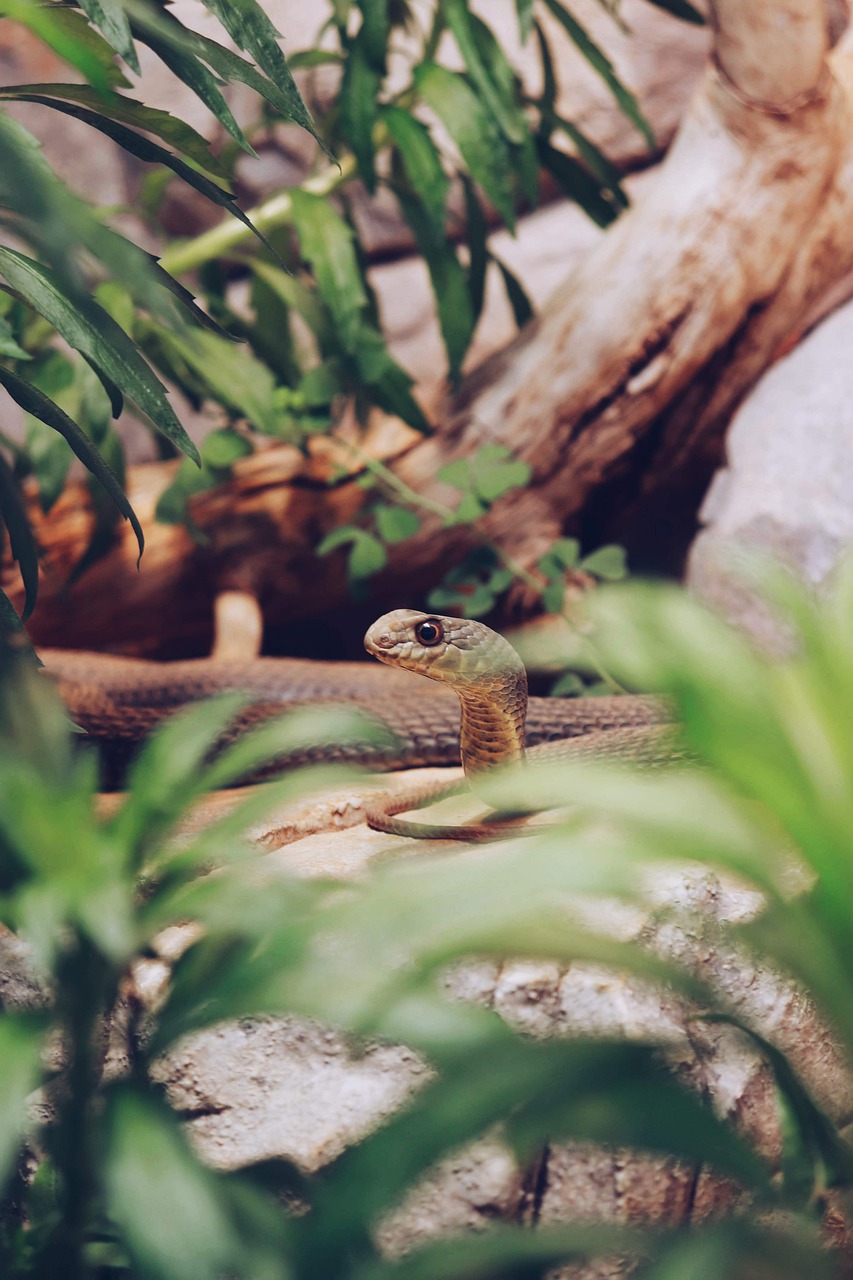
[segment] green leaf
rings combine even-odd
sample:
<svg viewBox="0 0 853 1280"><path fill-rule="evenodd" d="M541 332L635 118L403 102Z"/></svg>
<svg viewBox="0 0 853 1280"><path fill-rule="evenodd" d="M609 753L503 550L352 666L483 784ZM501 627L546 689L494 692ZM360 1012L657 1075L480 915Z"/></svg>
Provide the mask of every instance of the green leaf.
<svg viewBox="0 0 853 1280"><path fill-rule="evenodd" d="M651 149L655 146L653 130L645 119L633 94L623 85L606 55L569 11L557 0L545 0L546 6L566 32L579 51L606 84L623 113L644 137Z"/></svg>
<svg viewBox="0 0 853 1280"><path fill-rule="evenodd" d="M353 232L344 219L339 216L328 201L294 187L291 194L294 225L298 232L302 254L314 272L320 294L335 319L338 338L344 350L351 353L355 350L362 316L367 300L353 247Z"/></svg>
<svg viewBox="0 0 853 1280"><path fill-rule="evenodd" d="M414 535L420 526L420 517L414 512L406 508L392 506L385 504L380 504L375 507L373 512L378 532L383 541L388 544L397 544Z"/></svg>
<svg viewBox="0 0 853 1280"><path fill-rule="evenodd" d="M338 102L341 134L352 150L358 164L359 175L372 195L376 188L375 159L373 132L379 116L378 96L383 75L369 60L359 39L355 39L349 50Z"/></svg>
<svg viewBox="0 0 853 1280"><path fill-rule="evenodd" d="M649 0L649 2L683 20L698 25L705 25L706 19L702 13L686 0Z"/></svg>
<svg viewBox="0 0 853 1280"><path fill-rule="evenodd" d="M285 119L292 121L308 131L323 145L278 44L278 33L261 5L254 0L204 0L205 6L217 16L225 29L239 47L250 52L261 69L266 72L274 92L274 104Z"/></svg>
<svg viewBox="0 0 853 1280"><path fill-rule="evenodd" d="M465 199L466 215L466 236L469 252L468 279L468 288L471 301L472 315L475 326L481 315L484 299L486 274L489 257L487 243L489 230L487 221L473 184L466 174L461 175Z"/></svg>
<svg viewBox="0 0 853 1280"><path fill-rule="evenodd" d="M84 122L103 133L129 153L146 163L161 164L169 168L186 183L248 227L270 249L269 243L264 235L256 229L240 208L234 196L165 148L114 120L105 118L97 112L74 104L32 94L17 94L20 100L33 102L51 107Z"/></svg>
<svg viewBox="0 0 853 1280"><path fill-rule="evenodd" d="M101 31L109 43L138 76L140 69L127 15L120 0L80 0L80 5L94 26Z"/></svg>
<svg viewBox="0 0 853 1280"><path fill-rule="evenodd" d="M353 540L348 561L348 574L351 579L362 580L367 578L384 568L388 559L385 549L380 541L372 535L361 530L358 537Z"/></svg>
<svg viewBox="0 0 853 1280"><path fill-rule="evenodd" d="M492 259L498 267L502 277L507 296L513 312L515 322L518 328L522 328L533 316L533 309L529 299L518 279L502 261L491 254Z"/></svg>
<svg viewBox="0 0 853 1280"><path fill-rule="evenodd" d="M425 214L424 208L416 198L398 188L397 195L404 214L427 264L435 297L442 336L447 353L450 379L455 381L459 377L463 360L470 344L474 328L474 319L467 277L453 245L443 232L437 235L435 226Z"/></svg>
<svg viewBox="0 0 853 1280"><path fill-rule="evenodd" d="M516 144L522 143L527 134L526 125L522 114L506 91L506 86L497 84L482 54L481 46L474 32L472 16L465 0L446 0L445 9L447 20L480 98L492 116L507 141Z"/></svg>
<svg viewBox="0 0 853 1280"><path fill-rule="evenodd" d="M414 78L415 86L427 104L437 115L457 146L473 178L480 186L510 229L515 230L515 214L509 178L512 169L509 149L505 140L478 97L462 76L432 62L425 62L417 68Z"/></svg>
<svg viewBox="0 0 853 1280"><path fill-rule="evenodd" d="M488 444L481 446L470 462L470 472L477 494L487 505L511 490L522 487L529 482L532 472L529 464L513 458L510 450L500 444Z"/></svg>
<svg viewBox="0 0 853 1280"><path fill-rule="evenodd" d="M35 605L38 589L38 552L17 482L4 457L0 453L0 517L8 530L12 557L18 563L25 591L25 604L22 617L25 622L30 615ZM4 379L7 372L0 367L0 380Z"/></svg>
<svg viewBox="0 0 853 1280"><path fill-rule="evenodd" d="M103 308L89 298L68 299L50 269L9 248L0 247L0 273L41 314L52 323L69 344L86 356L116 382L161 432L191 458L198 461L198 451L181 425L166 398L166 389L155 376L132 341Z"/></svg>
<svg viewBox="0 0 853 1280"><path fill-rule="evenodd" d="M407 180L433 225L436 237L444 237L446 214L446 200L449 187L449 179L445 173L438 153L427 127L405 110L394 105L383 108L382 117L397 148Z"/></svg>
<svg viewBox="0 0 853 1280"><path fill-rule="evenodd" d="M40 1083L41 1069L41 1054L44 1047L45 1029L41 1018L5 1012L0 1015L0 1095L3 1099L3 1105L0 1109L0 1188L4 1190L19 1153L19 1146L30 1121L27 1108L27 1098Z"/></svg>
<svg viewBox="0 0 853 1280"><path fill-rule="evenodd" d="M16 100L23 95L31 96L47 105L54 105L49 99L67 100L112 119L153 134L173 146L201 168L223 180L227 180L227 173L219 160L213 155L205 138L188 124L164 110L153 108L116 92L98 91L87 85L48 83L31 83L0 88L0 99Z"/></svg>
<svg viewBox="0 0 853 1280"><path fill-rule="evenodd" d="M192 90L228 132L249 155L257 156L233 115L219 87L217 78L200 59L194 39L184 39L184 29L177 23L170 23L168 14L158 14L144 5L133 13L140 37L161 60L173 74Z"/></svg>
<svg viewBox="0 0 853 1280"><path fill-rule="evenodd" d="M611 544L602 547L582 559L579 563L578 568L599 578L606 581L617 581L627 577L628 569L625 551L623 547Z"/></svg>
<svg viewBox="0 0 853 1280"><path fill-rule="evenodd" d="M0 315L0 355L10 358L29 361L33 358L29 353L22 349L16 340L12 329L8 322Z"/></svg>
<svg viewBox="0 0 853 1280"><path fill-rule="evenodd" d="M25 639L27 638L27 633L18 614L5 592L0 589L0 638L11 633Z"/></svg>
<svg viewBox="0 0 853 1280"><path fill-rule="evenodd" d="M553 683L548 692L548 697L570 697L584 693L584 686L579 676L573 672L566 672Z"/></svg>
<svg viewBox="0 0 853 1280"><path fill-rule="evenodd" d="M368 389L373 401L386 412L397 415L410 426L426 435L431 434L430 424L410 390L413 380L393 358L387 348L384 337L373 327L365 323L361 327L354 356L361 382Z"/></svg>
<svg viewBox="0 0 853 1280"><path fill-rule="evenodd" d="M174 354L196 374L216 399L247 419L258 431L275 437L282 435L282 421L275 405L275 379L269 368L240 348L210 332L193 330L180 335L158 328L157 339L160 351Z"/></svg>
<svg viewBox="0 0 853 1280"><path fill-rule="evenodd" d="M130 1086L118 1086L107 1095L104 1122L105 1145L103 1170L107 1212L139 1275L164 1280L209 1280L213 1276L243 1271L245 1245L228 1210L224 1181L202 1164L191 1149L175 1117L164 1104Z"/></svg>
<svg viewBox="0 0 853 1280"><path fill-rule="evenodd" d="M1 14L25 25L31 30L63 59L78 70L96 89L103 90L128 83L116 64L113 48L89 24L85 17L77 11L56 6L46 6L35 0L2 0Z"/></svg>
<svg viewBox="0 0 853 1280"><path fill-rule="evenodd" d="M564 194L578 204L599 227L608 227L618 215L618 210L602 192L600 182L574 157L555 148L538 135L536 141L536 150L542 166L555 178Z"/></svg>
<svg viewBox="0 0 853 1280"><path fill-rule="evenodd" d="M250 442L230 428L223 428L209 433L202 442L200 448L202 459L208 466L225 469L231 467L239 459L253 453Z"/></svg>
<svg viewBox="0 0 853 1280"><path fill-rule="evenodd" d="M516 0L516 9L518 18L520 39L522 44L525 44L529 36L533 26L533 0Z"/></svg>
<svg viewBox="0 0 853 1280"><path fill-rule="evenodd" d="M144 537L141 526L115 475L89 439L74 421L36 387L18 376L9 369L0 365L0 383L24 410L59 432L66 440L75 454L102 485L122 514L130 523L136 535L140 556L144 546Z"/></svg>

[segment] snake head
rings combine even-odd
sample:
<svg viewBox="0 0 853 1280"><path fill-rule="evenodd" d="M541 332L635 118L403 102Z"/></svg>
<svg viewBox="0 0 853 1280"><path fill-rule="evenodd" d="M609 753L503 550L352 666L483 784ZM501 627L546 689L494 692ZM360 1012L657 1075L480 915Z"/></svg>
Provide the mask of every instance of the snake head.
<svg viewBox="0 0 853 1280"><path fill-rule="evenodd" d="M474 620L449 617L407 609L399 609L381 616L368 630L364 639L365 650L381 662L413 671L444 683L462 694L476 690L497 689L526 680L523 663L508 641L485 625Z"/></svg>

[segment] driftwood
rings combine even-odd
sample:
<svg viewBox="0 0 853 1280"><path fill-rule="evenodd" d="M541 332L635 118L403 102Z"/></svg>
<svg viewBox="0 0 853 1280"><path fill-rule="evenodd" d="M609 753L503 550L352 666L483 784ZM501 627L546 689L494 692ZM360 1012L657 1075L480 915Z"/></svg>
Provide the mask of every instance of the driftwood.
<svg viewBox="0 0 853 1280"><path fill-rule="evenodd" d="M484 523L486 531L529 565L563 528L580 533L587 545L615 536L641 555L656 552L674 525L688 526L720 453L729 415L785 344L790 344L817 301L853 266L853 41L847 38L830 54L830 17L836 33L844 10L823 0L715 0L715 53L667 158L638 201L516 340L470 375L445 403L435 438L401 444L391 462L397 476L433 502L453 496L434 479L439 466L493 440L506 445L533 467L532 484L497 501ZM65 597L58 587L85 542L88 517L79 492L69 492L39 529L49 571L32 633L40 642L169 653L205 650L212 633L213 600L220 591L237 589L257 595L272 633L341 607L347 594L341 553L317 561L311 547L330 529L357 516L366 492L351 482L329 488L326 446L306 468L295 452L282 447L240 463L230 484L195 501L192 514L210 541L199 547L181 529L155 526L148 519L167 472L151 467L133 477L131 491L150 536L141 574L134 573L135 551L127 537ZM373 582L373 611L410 599L473 546L472 531L427 518L416 537L390 550L389 566Z"/></svg>

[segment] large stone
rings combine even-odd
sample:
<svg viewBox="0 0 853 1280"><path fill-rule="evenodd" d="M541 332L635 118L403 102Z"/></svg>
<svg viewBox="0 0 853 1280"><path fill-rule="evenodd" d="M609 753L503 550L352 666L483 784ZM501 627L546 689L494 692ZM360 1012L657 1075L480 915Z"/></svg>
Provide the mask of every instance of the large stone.
<svg viewBox="0 0 853 1280"><path fill-rule="evenodd" d="M769 369L733 419L727 439L727 466L716 475L700 512L704 527L691 550L688 579L693 590L771 651L778 652L786 647L786 632L742 572L743 559L761 555L775 558L790 567L809 585L820 591L853 541L853 367L849 358L853 342L853 304L848 304L823 321L807 338Z"/></svg>

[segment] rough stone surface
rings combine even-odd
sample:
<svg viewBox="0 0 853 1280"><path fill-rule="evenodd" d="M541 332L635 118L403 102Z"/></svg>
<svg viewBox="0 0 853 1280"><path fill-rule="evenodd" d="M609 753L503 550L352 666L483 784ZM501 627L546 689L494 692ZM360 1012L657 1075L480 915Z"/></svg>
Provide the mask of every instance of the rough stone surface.
<svg viewBox="0 0 853 1280"><path fill-rule="evenodd" d="M853 541L853 379L849 354L853 340L853 305L848 304L826 319L790 353L769 370L735 416L728 433L726 468L717 473L701 510L704 529L692 546L688 580L693 590L773 653L783 651L788 643L785 630L737 571L746 553L770 555L791 567L808 585L821 589Z"/></svg>
<svg viewBox="0 0 853 1280"><path fill-rule="evenodd" d="M158 1074L175 1109L186 1117L191 1138L206 1161L219 1168L232 1168L267 1158L286 1157L306 1172L314 1172L385 1120L431 1074L423 1060L406 1048L379 1044L356 1047L338 1033L298 1018L230 1022L190 1037L163 1060Z"/></svg>

